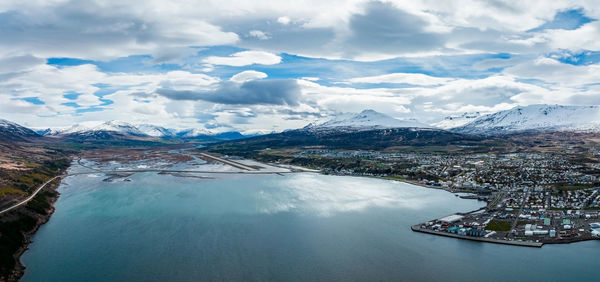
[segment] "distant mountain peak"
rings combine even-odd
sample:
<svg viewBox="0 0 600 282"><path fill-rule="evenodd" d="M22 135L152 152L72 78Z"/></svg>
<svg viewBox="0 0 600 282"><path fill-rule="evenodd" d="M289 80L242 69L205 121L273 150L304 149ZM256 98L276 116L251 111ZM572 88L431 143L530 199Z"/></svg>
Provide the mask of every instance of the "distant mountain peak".
<svg viewBox="0 0 600 282"><path fill-rule="evenodd" d="M137 129L143 133L149 136L156 137L170 137L175 136L176 132L176 130L150 124L139 124L135 126L137 127Z"/></svg>
<svg viewBox="0 0 600 282"><path fill-rule="evenodd" d="M0 139L5 140L18 140L22 141L27 140L30 138L40 137L40 135L30 129L13 122L4 119L0 119Z"/></svg>
<svg viewBox="0 0 600 282"><path fill-rule="evenodd" d="M455 128L454 131L473 134L497 134L530 131L569 131L592 132L600 132L600 106L569 106L537 104L526 106L519 106L509 110L502 111L492 114L482 116L462 126Z"/></svg>
<svg viewBox="0 0 600 282"><path fill-rule="evenodd" d="M449 129L459 127L471 122L476 119L483 115L479 112L463 112L465 113L445 117L442 121L432 124L434 126L438 128L445 129Z"/></svg>
<svg viewBox="0 0 600 282"><path fill-rule="evenodd" d="M307 125L304 129L311 130L332 130L337 129L360 130L378 129L397 128L430 128L432 127L414 120L399 120L371 109L367 109L357 113L350 113L340 114L329 120L321 123Z"/></svg>
<svg viewBox="0 0 600 282"><path fill-rule="evenodd" d="M76 124L67 129L46 130L46 135L58 135L77 134L93 132L114 132L136 136L148 136L134 126L126 122L113 120L111 120L99 124L97 123L86 123Z"/></svg>

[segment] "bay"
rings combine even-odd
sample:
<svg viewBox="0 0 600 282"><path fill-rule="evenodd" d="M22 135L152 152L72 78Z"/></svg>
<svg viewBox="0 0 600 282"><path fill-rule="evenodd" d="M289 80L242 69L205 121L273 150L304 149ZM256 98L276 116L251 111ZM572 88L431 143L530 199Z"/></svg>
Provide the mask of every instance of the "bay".
<svg viewBox="0 0 600 282"><path fill-rule="evenodd" d="M462 199L442 190L429 189L399 182L370 178L332 176L309 173L278 175L221 175L213 179L186 178L152 173L138 173L129 177L130 181L105 182L102 175L77 175L66 178L59 188L61 195L56 204L56 211L49 222L41 227L21 260L27 268L22 281L309 281L560 281L596 281L600 275L598 260L600 242L595 241L564 245L547 245L540 249L490 244L460 240L412 232L410 225L456 212L473 210L483 206L482 202Z"/></svg>

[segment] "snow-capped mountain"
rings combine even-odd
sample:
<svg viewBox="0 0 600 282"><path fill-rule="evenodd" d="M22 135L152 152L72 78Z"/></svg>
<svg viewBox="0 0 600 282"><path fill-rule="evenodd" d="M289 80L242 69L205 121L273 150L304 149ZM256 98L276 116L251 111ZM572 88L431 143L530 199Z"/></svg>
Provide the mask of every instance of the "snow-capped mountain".
<svg viewBox="0 0 600 282"><path fill-rule="evenodd" d="M479 112L465 112L464 114L458 115L445 117L442 121L432 124L432 126L443 129L449 129L459 127L469 123L473 121L483 115Z"/></svg>
<svg viewBox="0 0 600 282"><path fill-rule="evenodd" d="M53 130L51 129L45 130L46 134L44 135L61 135L76 134L80 134L84 133L89 134L96 132L115 132L135 136L149 136L143 132L136 127L128 123L120 121L108 121L100 124L94 123L86 123L76 124L69 128L63 129L57 129Z"/></svg>
<svg viewBox="0 0 600 282"><path fill-rule="evenodd" d="M22 126L18 124L2 119L0 119L0 139L5 140L23 140L29 138L41 137L40 135L28 128Z"/></svg>
<svg viewBox="0 0 600 282"><path fill-rule="evenodd" d="M192 138L204 136L209 136L214 134L209 131L205 130L196 128L191 128L193 129L187 129L177 132L176 136L182 138Z"/></svg>
<svg viewBox="0 0 600 282"><path fill-rule="evenodd" d="M200 141L209 141L230 140L243 138L247 136L235 131L225 132L212 132L204 129L194 128L177 130L149 124L145 124L133 125L125 122L117 121L109 121L104 123L92 122L87 122L74 125L68 128L60 128L40 130L37 132L43 136L64 137L86 139L99 139L103 140L112 139L126 139L130 137L136 137L133 139L146 138L169 138L192 139Z"/></svg>
<svg viewBox="0 0 600 282"><path fill-rule="evenodd" d="M139 131L149 136L156 137L170 137L175 136L176 132L176 130L170 129L168 129L164 127L148 124L140 124L136 126Z"/></svg>
<svg viewBox="0 0 600 282"><path fill-rule="evenodd" d="M310 124L303 128L306 130L350 130L354 131L359 130L382 129L397 128L430 128L432 127L414 120L399 120L373 110L364 110L357 114L341 114L330 120L316 124Z"/></svg>
<svg viewBox="0 0 600 282"><path fill-rule="evenodd" d="M531 106L518 107L508 110L498 112L480 117L469 123L452 130L456 132L474 134L498 134L531 131L566 131L589 132L600 132L600 106L571 106L549 105L529 105Z"/></svg>
<svg viewBox="0 0 600 282"><path fill-rule="evenodd" d="M48 128L44 129L40 129L35 131L40 135L45 136L49 136L58 135L60 133L60 129L57 129Z"/></svg>

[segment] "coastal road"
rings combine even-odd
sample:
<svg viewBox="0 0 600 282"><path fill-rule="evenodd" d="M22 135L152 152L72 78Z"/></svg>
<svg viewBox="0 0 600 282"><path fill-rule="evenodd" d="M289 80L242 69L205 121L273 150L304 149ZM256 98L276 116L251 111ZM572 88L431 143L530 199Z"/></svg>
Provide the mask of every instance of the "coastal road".
<svg viewBox="0 0 600 282"><path fill-rule="evenodd" d="M5 213L18 207L25 204L26 203L33 199L37 194L42 189L48 184L54 180L58 178L60 178L64 176L65 175L59 175L52 178L41 185L34 191L34 193L22 201L13 205L13 206L7 208L0 211L0 215Z"/></svg>

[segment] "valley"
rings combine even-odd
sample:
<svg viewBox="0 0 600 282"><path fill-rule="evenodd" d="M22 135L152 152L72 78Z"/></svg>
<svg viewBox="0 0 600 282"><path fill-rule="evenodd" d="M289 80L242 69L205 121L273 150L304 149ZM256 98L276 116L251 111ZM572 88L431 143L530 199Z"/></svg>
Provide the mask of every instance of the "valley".
<svg viewBox="0 0 600 282"><path fill-rule="evenodd" d="M518 245L572 242L597 239L599 234L594 226L600 207L600 134L587 125L568 130L564 124L549 127L547 122L534 123L539 127L513 127L490 125L495 131L465 130L470 126L479 128L495 116L483 116L455 129L442 129L412 121L400 121L374 111L366 110L358 114L346 115L318 124L312 124L303 128L256 136L244 136L239 133L209 133L194 129L177 131L146 125L135 126L113 121L90 127L75 126L69 130L44 130L43 135L5 120L0 128L0 172L2 176L0 186L0 233L2 266L0 275L6 280L14 280L24 273L19 259L35 231L50 218L59 195L56 190L62 178L79 176L100 177L103 183L125 183L133 181L139 174L152 174L199 181L218 179L234 175L291 175L304 172L318 172L325 175L370 177L403 182L429 188L446 190L461 198L477 200L486 207L475 213L458 213L459 221L445 221L443 217L412 226L414 231L464 239L489 238L483 241L510 243Z"/></svg>

